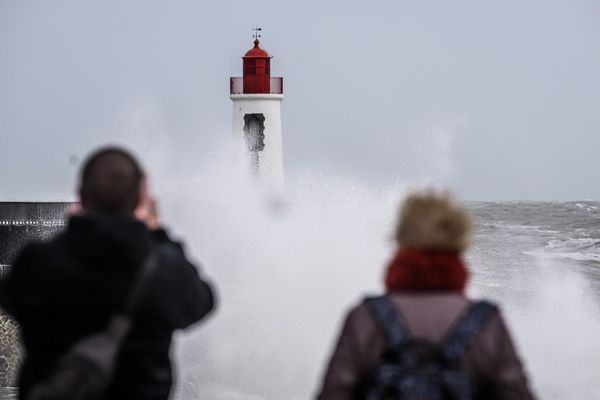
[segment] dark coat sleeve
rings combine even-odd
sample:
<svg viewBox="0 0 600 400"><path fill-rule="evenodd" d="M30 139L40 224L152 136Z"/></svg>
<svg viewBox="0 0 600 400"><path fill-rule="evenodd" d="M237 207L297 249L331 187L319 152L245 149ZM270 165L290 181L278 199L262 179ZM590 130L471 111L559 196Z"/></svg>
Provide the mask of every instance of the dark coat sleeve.
<svg viewBox="0 0 600 400"><path fill-rule="evenodd" d="M159 249L159 257L164 259L161 264L166 264L162 274L160 275L158 284L166 288L167 292L165 300L169 307L168 313L173 329L183 329L204 318L215 306L215 294L211 285L200 276L199 268L195 266L186 258L183 248L180 243L171 240L164 230L153 231L153 237Z"/></svg>
<svg viewBox="0 0 600 400"><path fill-rule="evenodd" d="M317 397L318 400L349 400L355 398L360 382L361 378L364 373L364 365L360 358L360 345L356 334L360 328L356 326L358 321L357 314L360 311L355 309L348 314L346 318L340 335L328 365L326 373L321 388L320 392Z"/></svg>

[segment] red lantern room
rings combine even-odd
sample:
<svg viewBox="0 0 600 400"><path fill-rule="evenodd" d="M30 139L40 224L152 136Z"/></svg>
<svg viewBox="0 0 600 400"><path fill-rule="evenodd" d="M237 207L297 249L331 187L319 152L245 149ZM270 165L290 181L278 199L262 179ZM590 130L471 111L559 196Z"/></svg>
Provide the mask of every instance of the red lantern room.
<svg viewBox="0 0 600 400"><path fill-rule="evenodd" d="M230 77L230 95L251 94L274 94L283 95L283 77L271 77L270 64L272 56L260 47L259 36L258 32L262 28L254 28L255 32L254 37L254 47L247 51L243 57L243 77Z"/></svg>
<svg viewBox="0 0 600 400"><path fill-rule="evenodd" d="M247 51L243 58L243 89L244 93L270 93L270 60L272 57L264 50L259 47L259 40L255 39L253 48Z"/></svg>

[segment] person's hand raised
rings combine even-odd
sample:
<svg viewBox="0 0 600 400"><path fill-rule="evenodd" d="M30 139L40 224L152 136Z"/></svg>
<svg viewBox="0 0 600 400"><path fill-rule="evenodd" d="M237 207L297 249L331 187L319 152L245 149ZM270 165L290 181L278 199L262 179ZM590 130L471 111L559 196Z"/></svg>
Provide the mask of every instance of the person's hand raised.
<svg viewBox="0 0 600 400"><path fill-rule="evenodd" d="M135 217L139 220L145 223L149 230L156 230L160 228L160 226L157 209L156 202L149 194L145 194L142 198L140 203L136 209L134 213Z"/></svg>

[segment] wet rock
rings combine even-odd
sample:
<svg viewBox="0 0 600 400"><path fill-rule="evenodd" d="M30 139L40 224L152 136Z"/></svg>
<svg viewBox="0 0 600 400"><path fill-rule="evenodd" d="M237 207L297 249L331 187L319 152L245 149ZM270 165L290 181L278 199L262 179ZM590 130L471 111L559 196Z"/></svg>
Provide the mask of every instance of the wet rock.
<svg viewBox="0 0 600 400"><path fill-rule="evenodd" d="M4 387L15 386L16 384L17 374L22 357L22 354L18 327L15 321L14 321L0 311L0 386Z"/></svg>

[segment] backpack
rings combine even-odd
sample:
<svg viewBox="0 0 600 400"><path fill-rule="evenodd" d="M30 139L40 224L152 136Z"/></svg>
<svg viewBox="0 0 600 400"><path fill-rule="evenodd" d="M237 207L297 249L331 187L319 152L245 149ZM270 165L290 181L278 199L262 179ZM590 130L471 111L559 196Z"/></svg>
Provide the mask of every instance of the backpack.
<svg viewBox="0 0 600 400"><path fill-rule="evenodd" d="M371 372L365 382L364 391L366 400L472 400L472 387L468 376L460 370L460 362L470 340L498 308L488 301L479 301L472 304L454 324L439 345L428 340L411 337L407 328L396 311L390 299L386 296L366 298L366 304L386 338L386 348L378 364Z"/></svg>
<svg viewBox="0 0 600 400"><path fill-rule="evenodd" d="M32 386L25 400L94 400L102 397L110 383L115 369L117 357L124 341L132 326L132 320L131 316L137 305L146 283L152 275L157 264L157 255L152 251L138 269L128 296L126 300L124 309L116 313L103 330L85 337L74 344L58 361L53 371L42 381Z"/></svg>

